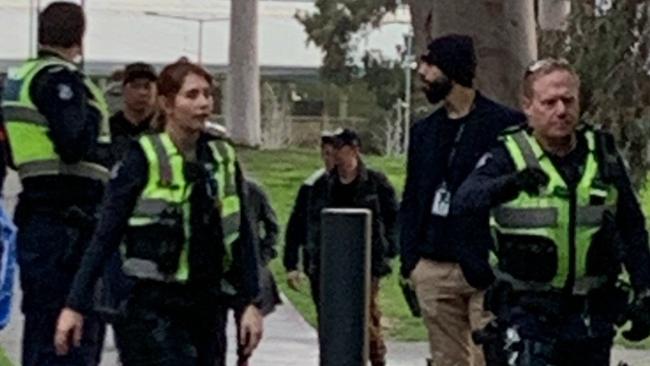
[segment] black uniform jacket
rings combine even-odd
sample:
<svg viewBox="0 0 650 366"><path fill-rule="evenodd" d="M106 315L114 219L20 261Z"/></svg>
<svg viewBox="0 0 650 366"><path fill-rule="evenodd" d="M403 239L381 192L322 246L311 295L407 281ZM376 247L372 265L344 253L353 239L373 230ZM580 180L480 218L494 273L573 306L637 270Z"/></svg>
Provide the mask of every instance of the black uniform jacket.
<svg viewBox="0 0 650 366"><path fill-rule="evenodd" d="M60 159L66 163L76 163L84 159L96 143L99 132L99 121L101 117L99 111L89 105L90 94L84 83L82 74L61 66L48 66L35 75L30 88L30 95L39 112L45 116L48 122L49 136ZM71 176L43 176L24 179L22 183L23 189L20 197L21 205L29 204L59 207L65 207L71 205L92 205L100 202L103 190L103 183L86 178ZM54 53L40 50L38 57L61 57ZM3 93L12 93L9 89Z"/></svg>
<svg viewBox="0 0 650 366"><path fill-rule="evenodd" d="M482 160L481 164L470 176L457 191L452 201L452 213L456 215L464 215L478 211L486 213L493 207L516 198L519 192L513 185L512 176L516 171L515 166L505 146L501 144L490 151ZM615 222L621 237L624 248L624 254L623 261L635 289L640 290L650 288L650 253L648 247L648 236L645 227L645 220L621 158L617 155L618 173L611 178L618 191L618 199L615 217ZM577 144L575 149L565 157L549 156L554 165L569 187L575 186L581 177L588 153L587 143L581 128L578 132ZM605 135L604 141L613 147L614 142L612 135ZM488 236L482 240L491 245L492 239ZM485 261L483 268L489 266ZM596 134L605 134L598 130ZM602 169L603 164L599 162Z"/></svg>
<svg viewBox="0 0 650 366"><path fill-rule="evenodd" d="M91 243L83 258L81 266L76 276L67 301L67 306L80 311L88 311L92 303L92 289L103 268L106 261L117 249L123 237L136 203L148 180L148 164L141 146L134 140L125 158L114 170L114 178L109 182L98 225ZM184 170L185 178L194 182L190 198L190 250L189 254L190 282L199 283L209 292L219 295L219 282L224 273L210 273L221 267L223 251L223 236L221 228L220 216L212 211L216 209L213 199L209 194L210 189L193 175L196 168L185 162ZM241 170L237 167L237 189L242 203L240 232L238 243L233 254L235 279L237 283L240 305L250 304L259 292L258 265L258 257L252 227L246 191ZM202 134L197 143L197 160L202 163L214 163L214 159L207 142L213 137Z"/></svg>

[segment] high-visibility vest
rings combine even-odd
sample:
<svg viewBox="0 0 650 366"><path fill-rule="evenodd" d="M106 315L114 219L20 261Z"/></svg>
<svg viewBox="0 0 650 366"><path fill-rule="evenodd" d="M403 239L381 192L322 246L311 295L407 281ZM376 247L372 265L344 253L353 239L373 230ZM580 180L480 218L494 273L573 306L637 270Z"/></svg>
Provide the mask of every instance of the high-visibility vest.
<svg viewBox="0 0 650 366"><path fill-rule="evenodd" d="M108 168L98 162L85 160L74 164L63 163L55 150L54 144L48 135L50 122L36 107L30 94L31 85L36 75L45 68L54 67L64 67L77 73L77 66L57 57L47 57L30 60L17 69L9 69L4 90L2 105L13 161L21 179L29 177L48 175L72 175L107 181L110 175ZM97 146L110 144L109 109L102 92L88 77L84 77L84 82L89 94L89 104L98 110L101 116Z"/></svg>
<svg viewBox="0 0 650 366"><path fill-rule="evenodd" d="M598 275L587 274L588 257L595 235L601 227L603 220L603 214L607 211L615 213L618 193L613 184L604 182L601 176L596 151L595 133L587 128L584 132L588 147L588 154L581 178L574 192L570 191L562 177L534 137L524 130L504 135L504 144L518 172L528 167L542 169L550 179L548 185L542 189L539 195L531 195L523 191L514 199L492 210L491 223L496 245L495 252L492 259L498 276L513 283L516 287L527 286L531 289L564 289L569 281L573 294L584 294L603 285L606 279ZM508 262L519 261L518 268L534 268L535 260L555 251L554 271L543 283L521 280L516 273L507 273ZM521 258L505 258L506 253L535 253L536 249L540 254ZM554 247L545 247L539 243L551 243Z"/></svg>
<svg viewBox="0 0 650 366"><path fill-rule="evenodd" d="M193 185L186 180L183 171L183 157L166 133L142 136L139 141L148 162L148 181L138 200L129 222L129 228L143 228L168 220L168 213L175 212L180 214L180 223L183 227L184 243L178 243L181 248L177 253L175 271L171 273L161 270L159 264L145 258L127 257L125 263L125 272L131 276L168 282L185 282L189 276L188 255L190 234L190 209L189 196ZM214 158L215 163L210 173L216 185L215 203L220 210L224 238L225 254L223 261L223 268L226 272L232 265L232 248L239 234L241 215L241 207L236 185L236 158L234 148L222 138L208 142Z"/></svg>

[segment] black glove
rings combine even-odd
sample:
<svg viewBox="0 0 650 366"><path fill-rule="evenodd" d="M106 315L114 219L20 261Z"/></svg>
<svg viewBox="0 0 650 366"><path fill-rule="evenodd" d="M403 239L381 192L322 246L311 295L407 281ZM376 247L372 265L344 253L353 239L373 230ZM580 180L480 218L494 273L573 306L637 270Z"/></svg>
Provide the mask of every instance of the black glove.
<svg viewBox="0 0 650 366"><path fill-rule="evenodd" d="M545 172L538 168L526 168L514 174L514 182L517 187L520 191L524 191L531 195L537 195L540 193L540 189L545 186L549 183L549 177Z"/></svg>
<svg viewBox="0 0 650 366"><path fill-rule="evenodd" d="M628 307L628 318L632 325L630 329L622 333L624 338L633 342L639 342L650 336L650 291L645 291L638 295L634 302Z"/></svg>

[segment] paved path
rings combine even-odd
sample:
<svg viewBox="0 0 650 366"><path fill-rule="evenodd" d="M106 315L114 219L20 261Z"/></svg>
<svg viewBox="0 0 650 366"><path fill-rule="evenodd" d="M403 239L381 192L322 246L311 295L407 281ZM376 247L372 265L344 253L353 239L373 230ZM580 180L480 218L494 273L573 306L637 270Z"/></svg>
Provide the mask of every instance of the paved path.
<svg viewBox="0 0 650 366"><path fill-rule="evenodd" d="M318 350L316 332L300 315L292 305L285 300L285 305L278 307L277 311L266 318L265 325L265 338L251 360L251 366L318 366ZM424 366L428 348L425 342L388 342L388 366ZM15 365L19 365L22 316L15 306L13 320L8 327L0 333L0 345L6 352ZM650 351L628 350L617 348L614 352L612 359L613 366L623 359L633 366L650 366ZM101 366L115 366L119 365L115 348L112 341L112 335L109 331L104 351ZM233 347L229 347L228 366L234 365L235 357ZM230 340L234 343L235 337L234 327L230 326L228 331Z"/></svg>
<svg viewBox="0 0 650 366"><path fill-rule="evenodd" d="M315 330L308 324L288 301L284 299L285 304L281 306L272 314L265 319L265 338L251 360L251 366L318 366L318 353L317 336ZM424 366L428 348L426 343L420 342L405 343L401 342L388 342L388 366ZM4 331L0 332L0 345L15 365L19 365L21 329L23 318L19 310L20 292L16 291L14 302L12 321ZM612 365L617 365L619 360L623 359L632 366L650 366L650 351L627 350L618 348L613 351ZM119 365L115 348L112 342L112 335L109 330L101 366L112 366ZM15 203L15 195L20 190L15 176L10 176L7 181L5 192L6 196L5 203L10 209ZM235 360L234 347L229 347L228 366L233 365ZM230 321L229 337L233 345L235 341L235 332Z"/></svg>

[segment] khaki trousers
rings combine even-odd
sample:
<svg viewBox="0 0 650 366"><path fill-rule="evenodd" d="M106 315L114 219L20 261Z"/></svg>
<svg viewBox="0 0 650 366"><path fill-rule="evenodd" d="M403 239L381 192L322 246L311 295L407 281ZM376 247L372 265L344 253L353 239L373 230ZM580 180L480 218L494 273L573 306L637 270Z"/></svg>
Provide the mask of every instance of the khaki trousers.
<svg viewBox="0 0 650 366"><path fill-rule="evenodd" d="M369 334L369 361L372 366L384 365L387 351L383 336L381 323L382 313L379 306L379 301L380 279L373 277L371 281L371 285L369 311L370 319L368 326Z"/></svg>
<svg viewBox="0 0 650 366"><path fill-rule="evenodd" d="M411 279L415 287L424 322L428 331L431 356L434 366L484 366L485 362L481 348L474 344L471 338L471 332L484 327L491 320L491 314L483 310L483 302L484 292L471 287L467 282L458 263L437 262L425 259L421 259L411 274Z"/></svg>

